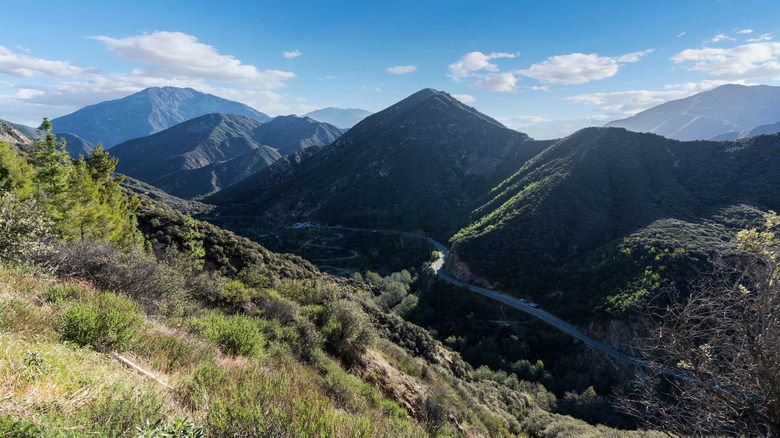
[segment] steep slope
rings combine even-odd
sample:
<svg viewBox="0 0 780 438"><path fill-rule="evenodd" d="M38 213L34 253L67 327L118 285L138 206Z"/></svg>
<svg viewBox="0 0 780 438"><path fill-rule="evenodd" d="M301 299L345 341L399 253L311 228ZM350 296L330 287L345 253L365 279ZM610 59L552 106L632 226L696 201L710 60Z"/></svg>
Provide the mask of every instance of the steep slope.
<svg viewBox="0 0 780 438"><path fill-rule="evenodd" d="M95 149L95 145L74 134L67 133L55 132L57 139L64 139L66 143L66 150L72 158L78 158L82 155L87 156L91 151Z"/></svg>
<svg viewBox="0 0 780 438"><path fill-rule="evenodd" d="M33 141L13 126L0 120L0 141L5 142L22 150L28 150L32 147Z"/></svg>
<svg viewBox="0 0 780 438"><path fill-rule="evenodd" d="M634 260L640 260L639 250L654 246L672 251L681 247L700 258L726 247L728 239L763 211L780 207L780 167L778 163L780 135L759 136L733 142L681 142L649 134L639 134L616 128L587 128L561 140L525 165L522 169L495 189L493 198L473 213L471 225L461 230L454 238L446 270L461 279L536 298L557 291L571 303L577 300L591 308L603 304L596 295L613 291L601 290L610 279L597 277L597 269L619 248L634 248ZM603 273L616 268L600 267Z"/></svg>
<svg viewBox="0 0 780 438"><path fill-rule="evenodd" d="M279 117L267 123L236 115L209 114L180 124L153 135L128 141L113 148L110 152L119 159L117 171L154 185L174 195L189 198L211 193L259 170L277 160L281 155L313 146L319 146L330 143L340 135L342 131L330 125L317 122L311 119L292 116ZM235 159L233 163L223 163Z"/></svg>
<svg viewBox="0 0 780 438"><path fill-rule="evenodd" d="M33 142L37 139L38 134L36 129L23 125L7 122L0 120L0 141L5 141L10 144L14 144L21 150L29 153L32 149ZM96 146L76 135L68 133L55 132L58 141L63 138L66 142L66 150L70 156L77 159L82 155L88 155ZM7 127L11 127L18 132L10 134Z"/></svg>
<svg viewBox="0 0 780 438"><path fill-rule="evenodd" d="M344 109L332 107L329 107L313 111L304 115L318 121L331 124L342 129L349 129L373 113L369 111L360 109L351 109L353 108Z"/></svg>
<svg viewBox="0 0 780 438"><path fill-rule="evenodd" d="M232 159L211 164L199 168L181 170L166 175L154 181L155 186L170 194L187 199L198 197L216 192L267 167L282 157L275 149L268 146L262 146Z"/></svg>
<svg viewBox="0 0 780 438"><path fill-rule="evenodd" d="M107 149L127 140L150 135L199 116L214 113L221 113L242 115L260 121L269 121L270 117L246 105L199 92L190 88L162 87L152 87L120 99L103 102L83 108L73 113L52 120L52 124L58 132L67 132L75 134L94 144L101 143Z"/></svg>
<svg viewBox="0 0 780 438"><path fill-rule="evenodd" d="M761 125L777 122L780 117L780 87L762 85L758 86L748 86L729 84L682 99L668 102L644 111L628 118L607 123L606 127L621 127L637 132L649 132L675 139L683 140L712 139L716 136L729 132L738 132Z"/></svg>
<svg viewBox="0 0 780 438"><path fill-rule="evenodd" d="M542 145L463 104L445 93L427 88L360 122L332 145L300 163L295 172L284 175L285 180L269 187L266 179L258 179L257 184L243 182L211 200L223 204L223 215L236 216L254 215L262 210L266 216L290 219L317 219L333 223L409 229L424 229L435 232L453 228L457 222L457 212L467 208L475 199L519 166L523 162L538 153Z"/></svg>

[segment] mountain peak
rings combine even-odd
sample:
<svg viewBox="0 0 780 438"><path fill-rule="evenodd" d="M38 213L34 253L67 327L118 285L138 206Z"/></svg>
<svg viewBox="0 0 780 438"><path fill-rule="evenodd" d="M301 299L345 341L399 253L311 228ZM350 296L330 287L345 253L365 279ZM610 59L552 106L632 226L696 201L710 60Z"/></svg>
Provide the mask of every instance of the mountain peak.
<svg viewBox="0 0 780 438"><path fill-rule="evenodd" d="M224 99L189 88L165 87L151 87L123 98L103 102L85 107L71 114L54 119L52 123L56 131L73 133L94 144L102 143L106 149L127 140L154 134L177 124L206 114L217 113L242 115L263 122L269 121L270 117L244 104Z"/></svg>

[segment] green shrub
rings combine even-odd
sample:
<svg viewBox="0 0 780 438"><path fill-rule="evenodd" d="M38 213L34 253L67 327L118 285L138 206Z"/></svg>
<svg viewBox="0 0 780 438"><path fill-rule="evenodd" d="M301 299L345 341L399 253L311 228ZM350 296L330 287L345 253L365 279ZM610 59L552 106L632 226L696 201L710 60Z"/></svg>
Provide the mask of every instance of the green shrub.
<svg viewBox="0 0 780 438"><path fill-rule="evenodd" d="M257 323L253 318L243 315L227 316L220 314L214 314L203 322L205 326L204 332L204 336L208 339L219 344L224 353L228 354L246 356L258 356L265 345L266 341Z"/></svg>
<svg viewBox="0 0 780 438"><path fill-rule="evenodd" d="M342 299L329 304L330 317L322 330L327 340L328 349L347 363L354 363L372 346L376 338L376 332L371 320L358 303L346 299Z"/></svg>
<svg viewBox="0 0 780 438"><path fill-rule="evenodd" d="M8 416L0 417L0 437L7 438L32 438L43 437L44 435L42 431L38 426L22 421L17 421Z"/></svg>
<svg viewBox="0 0 780 438"><path fill-rule="evenodd" d="M73 300L81 294L81 290L77 286L69 284L63 284L57 283L46 289L44 293L44 299L48 302L55 303Z"/></svg>
<svg viewBox="0 0 780 438"><path fill-rule="evenodd" d="M82 346L90 346L100 349L109 349L119 351L123 351L131 347L138 330L142 324L142 320L138 313L138 307L126 297L106 292L102 292L97 295L95 300L89 303L77 303L63 313L62 338Z"/></svg>

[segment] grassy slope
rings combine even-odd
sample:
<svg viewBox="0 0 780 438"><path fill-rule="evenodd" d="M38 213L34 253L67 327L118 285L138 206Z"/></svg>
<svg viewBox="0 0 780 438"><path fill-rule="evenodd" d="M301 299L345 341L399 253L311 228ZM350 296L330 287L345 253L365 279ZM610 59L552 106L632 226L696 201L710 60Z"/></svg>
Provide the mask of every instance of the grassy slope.
<svg viewBox="0 0 780 438"><path fill-rule="evenodd" d="M498 436L539 432L548 427L586 432L594 436L607 432L573 419L545 413L555 398L539 385L520 381L513 377L483 369L477 375L423 330L378 309L367 286L325 276L298 259L264 252L249 243L230 246L236 257L215 259L212 243L207 264L228 274L253 266L256 277L238 276L243 283L206 273L188 277L180 272L182 265L174 259L159 262L142 253L123 254L92 244L69 245L47 261L58 266L60 279L41 270L0 264L0 358L4 372L0 377L0 426L5 432L23 430L33 436L75 435L132 436L136 427L161 419L167 425L187 418L210 435L389 436L464 435ZM115 314L141 316L145 322L132 327L134 336L123 354L167 384L167 388L125 367L89 345L81 347L73 343L73 327L67 324L76 308L93 315ZM363 309L378 339L357 361L342 362L348 354L332 348L334 302ZM230 240L230 234L201 223L207 241ZM168 220L170 231L176 226L177 215L158 207L154 213L161 224ZM206 284L197 280L206 274ZM144 219L152 222L150 211Z"/></svg>

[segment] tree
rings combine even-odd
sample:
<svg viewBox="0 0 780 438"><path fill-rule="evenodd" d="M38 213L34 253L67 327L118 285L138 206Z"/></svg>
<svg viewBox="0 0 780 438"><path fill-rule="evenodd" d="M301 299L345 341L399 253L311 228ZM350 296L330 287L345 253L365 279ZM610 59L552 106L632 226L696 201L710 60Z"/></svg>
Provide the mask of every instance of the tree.
<svg viewBox="0 0 780 438"><path fill-rule="evenodd" d="M43 249L50 230L49 224L45 217L39 209L33 199L19 201L15 193L11 191L0 192L0 259L17 261L29 253Z"/></svg>
<svg viewBox="0 0 780 438"><path fill-rule="evenodd" d="M716 261L715 273L700 284L688 299L676 299L661 314L660 324L646 344L647 360L657 365L655 376L645 376L628 399L628 409L641 418L652 421L653 425L675 434L694 436L713 435L780 436L780 250L780 238L773 233L780 227L780 219L775 212L765 215L765 230L743 230L736 235L740 253ZM669 375L669 369L677 369L677 377Z"/></svg>
<svg viewBox="0 0 780 438"><path fill-rule="evenodd" d="M70 158L65 149L65 140L61 138L59 142L51 131L52 125L45 117L38 131L39 136L33 145L32 162L35 169L36 199L43 206L57 225L64 220L70 205L66 195L67 187L67 173L69 169Z"/></svg>
<svg viewBox="0 0 780 438"><path fill-rule="evenodd" d="M33 168L27 161L21 153L5 142L0 142L0 192L9 191L13 191L19 199L26 199L33 195L34 191L33 182Z"/></svg>

